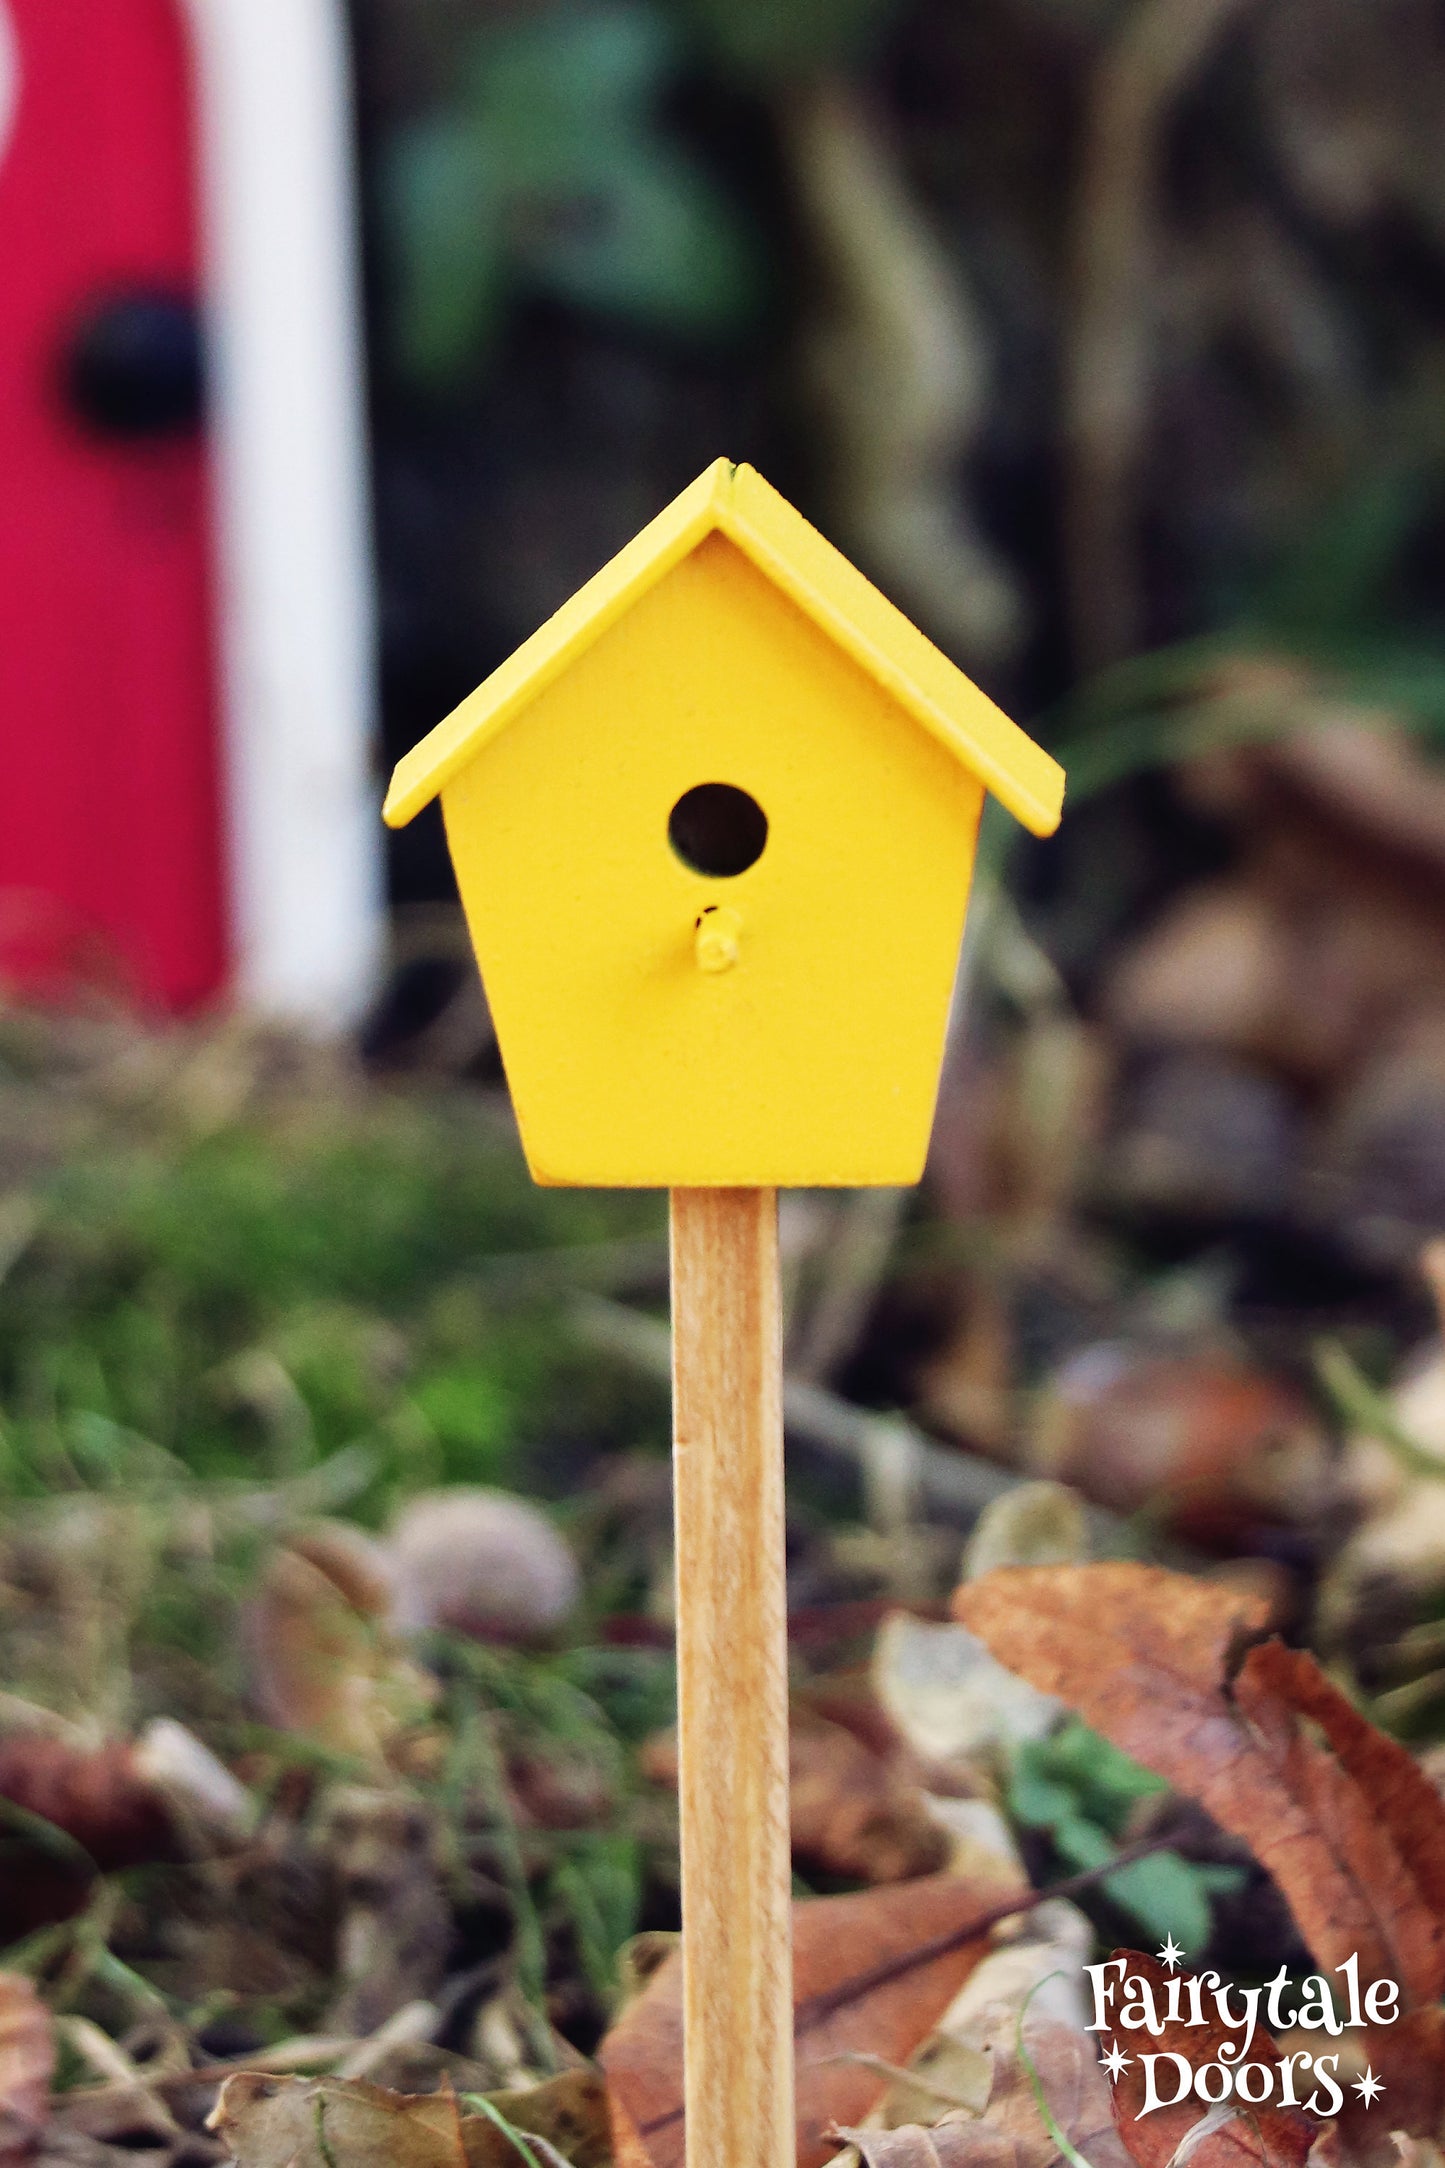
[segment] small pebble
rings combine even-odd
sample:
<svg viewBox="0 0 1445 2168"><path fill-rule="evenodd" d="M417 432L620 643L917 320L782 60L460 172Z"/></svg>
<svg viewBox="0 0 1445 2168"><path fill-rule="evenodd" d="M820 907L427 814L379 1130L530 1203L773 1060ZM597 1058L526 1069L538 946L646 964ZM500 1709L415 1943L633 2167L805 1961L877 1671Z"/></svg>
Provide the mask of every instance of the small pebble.
<svg viewBox="0 0 1445 2168"><path fill-rule="evenodd" d="M397 1518L386 1542L397 1584L396 1621L403 1629L418 1632L441 1627L481 1639L514 1642L543 1637L564 1622L580 1597L580 1575L573 1554L542 1513L519 1498L492 1489L458 1486L423 1494L409 1503Z"/></svg>

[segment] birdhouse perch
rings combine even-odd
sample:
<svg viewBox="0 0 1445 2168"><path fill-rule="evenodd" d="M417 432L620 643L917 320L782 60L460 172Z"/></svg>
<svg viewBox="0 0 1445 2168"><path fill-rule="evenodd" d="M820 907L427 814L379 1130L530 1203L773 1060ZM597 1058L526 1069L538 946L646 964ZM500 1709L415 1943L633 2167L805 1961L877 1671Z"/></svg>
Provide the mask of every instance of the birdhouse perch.
<svg viewBox="0 0 1445 2168"><path fill-rule="evenodd" d="M398 765L384 815L400 826L440 793L449 843L531 1170L539 1182L591 1186L867 1185L915 1182L926 1150L983 795L990 790L1034 833L1050 833L1060 817L1063 772L753 470L718 460Z"/></svg>

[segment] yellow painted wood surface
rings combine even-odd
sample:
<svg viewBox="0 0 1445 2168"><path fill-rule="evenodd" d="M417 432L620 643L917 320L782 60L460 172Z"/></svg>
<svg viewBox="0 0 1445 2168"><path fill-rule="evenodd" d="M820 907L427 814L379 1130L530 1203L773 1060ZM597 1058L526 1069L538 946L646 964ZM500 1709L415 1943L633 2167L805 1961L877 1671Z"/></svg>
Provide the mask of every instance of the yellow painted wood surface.
<svg viewBox="0 0 1445 2168"><path fill-rule="evenodd" d="M917 1180L926 1150L983 789L931 736L899 719L890 698L721 537L712 536L651 590L442 793L447 832L529 1162L544 1183L661 1186L908 1183ZM762 858L734 878L706 879L683 865L668 842L669 813L685 790L714 780L751 793L770 823ZM698 919L713 904L736 912L737 964L718 972L698 968Z"/></svg>
<svg viewBox="0 0 1445 2168"><path fill-rule="evenodd" d="M791 2168L795 2150L790 1902L789 1776L780 1339L775 1194L769 1190L676 1190L671 1198L680 1811L684 1988L686 2149L688 2168Z"/></svg>
<svg viewBox="0 0 1445 2168"><path fill-rule="evenodd" d="M924 1161L985 788L1041 833L1057 822L1063 779L1057 767L752 470L717 462L397 767L386 816L405 821L439 791L451 851L530 1166L546 1184L666 1187L911 1184ZM671 846L668 821L685 792L712 782L748 793L767 818L767 842L756 862L737 872L697 872Z"/></svg>

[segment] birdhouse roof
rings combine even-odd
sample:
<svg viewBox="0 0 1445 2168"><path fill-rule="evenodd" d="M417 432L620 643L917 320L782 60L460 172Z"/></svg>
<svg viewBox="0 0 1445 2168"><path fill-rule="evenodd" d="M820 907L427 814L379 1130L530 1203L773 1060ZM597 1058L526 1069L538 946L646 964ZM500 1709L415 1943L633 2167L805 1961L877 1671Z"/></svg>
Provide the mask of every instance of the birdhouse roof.
<svg viewBox="0 0 1445 2168"><path fill-rule="evenodd" d="M911 715L961 761L1033 834L1049 835L1060 820L1064 781L1061 767L998 708L752 468L720 459L634 538L397 765L383 811L388 825L402 827L644 593L712 533L720 532Z"/></svg>

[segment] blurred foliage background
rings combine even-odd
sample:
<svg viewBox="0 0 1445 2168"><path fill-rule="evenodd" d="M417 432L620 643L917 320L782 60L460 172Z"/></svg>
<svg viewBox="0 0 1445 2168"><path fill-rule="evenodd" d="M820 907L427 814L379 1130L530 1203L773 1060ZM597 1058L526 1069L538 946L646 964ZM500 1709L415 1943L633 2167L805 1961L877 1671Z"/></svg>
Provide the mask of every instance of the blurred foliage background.
<svg viewBox="0 0 1445 2168"><path fill-rule="evenodd" d="M1339 1428L1429 1335L1434 1312L1416 1260L1445 1220L1445 405L1445 20L1433 0L533 0L357 0L388 752L404 750L718 451L753 460L1070 768L1064 830L1042 848L992 825L922 1198L797 1202L793 1367L997 1457L1066 1473L1115 1510L1149 1512L1316 1577L1334 1557L1350 1492L1333 1459ZM395 843L396 965L366 1050L393 1073L442 1068L498 1083L433 819ZM1293 1408L1325 1423L1302 1458Z"/></svg>
<svg viewBox="0 0 1445 2168"><path fill-rule="evenodd" d="M789 1561L797 1692L837 1714L891 1605L937 1613L979 1513L985 1563L1165 1555L1263 1594L1272 1623L1316 1646L1380 1721L1434 1744L1445 1729L1445 956L1445 13L1428 0L355 0L386 755L407 749L715 455L751 459L1070 769L1064 829L1044 847L989 826L922 1191L784 1198L787 1359L806 1417L789 1428ZM104 1001L0 1027L0 1653L18 1696L110 1732L177 1715L299 1824L315 1807L298 1766L415 1781L486 1868L465 1951L512 1955L567 2037L594 2042L617 1949L632 1927L676 1925L672 1834L632 1750L667 1714L670 1638L664 1201L531 1189L433 812L393 840L391 966L359 1044L318 1049L230 1019L150 1033ZM1148 1822L1179 1844L1115 1875L1099 1917L1106 1936L1189 1918L1263 1978L1282 1932L1230 1850L1092 1732L988 1737L995 1793L1040 1876L1104 1864ZM445 1630L435 1720L394 1714L415 1678L352 1656L346 1634L396 1623L357 1562L368 1529L376 1576L403 1562ZM409 1511L461 1483L539 1499L528 1538L467 1518L417 1567ZM501 1649L468 1609L519 1557L533 1574L530 1654ZM325 2010L326 1956L247 2019L269 2036ZM320 1709L291 1657L319 1642L342 1685ZM829 1845L819 1887L884 1874Z"/></svg>
<svg viewBox="0 0 1445 2168"><path fill-rule="evenodd" d="M1198 682L1177 669L1111 675L1123 660L1212 634L1286 649L1428 727L1437 719L1441 187L1437 144L1445 34L1428 0L976 0L967 7L888 0L573 0L566 5L361 0L356 12L371 240L375 399L390 728L400 748L720 448L763 465L1001 698L1084 745L1085 782L1144 765L1174 742L1165 723Z"/></svg>
<svg viewBox="0 0 1445 2168"><path fill-rule="evenodd" d="M973 1021L950 1057L932 1193L956 1219L989 1188L971 1093L999 1058L1042 1062L1105 1204L1189 1249L1220 1231L1311 1285L1397 1267L1445 1208L1441 874L1445 848L1442 432L1445 26L1431 0L576 0L357 1L356 22L368 230L387 752L402 752L718 451L754 460L995 696L1065 757L1071 781L1064 831L1042 849L990 831L1012 901L974 914ZM394 840L397 970L367 1042L374 1054L495 1067L456 932L436 814Z"/></svg>

